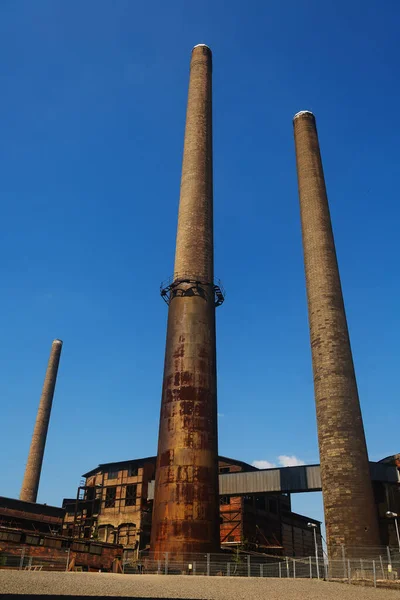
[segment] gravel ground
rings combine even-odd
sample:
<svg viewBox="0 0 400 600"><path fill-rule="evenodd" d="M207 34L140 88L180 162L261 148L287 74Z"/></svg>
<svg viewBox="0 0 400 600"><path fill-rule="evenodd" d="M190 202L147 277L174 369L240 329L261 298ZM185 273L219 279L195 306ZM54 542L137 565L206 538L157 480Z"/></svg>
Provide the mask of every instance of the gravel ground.
<svg viewBox="0 0 400 600"><path fill-rule="evenodd" d="M207 600L359 600L400 600L400 591L377 589L339 583L319 582L315 580L255 578L167 576L147 575L126 575L102 573L62 573L11 571L0 571L0 598L5 594L32 594L84 596L126 596L134 598L192 599Z"/></svg>

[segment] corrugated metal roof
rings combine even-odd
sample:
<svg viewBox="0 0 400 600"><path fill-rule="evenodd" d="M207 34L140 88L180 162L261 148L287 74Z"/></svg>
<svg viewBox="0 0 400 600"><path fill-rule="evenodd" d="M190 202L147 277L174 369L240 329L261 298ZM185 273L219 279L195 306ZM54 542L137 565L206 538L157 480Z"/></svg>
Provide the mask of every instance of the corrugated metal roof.
<svg viewBox="0 0 400 600"><path fill-rule="evenodd" d="M58 517L62 519L64 512L64 508L24 501L17 499L4 497L0 497L0 512L8 510L13 510L14 512L18 512L26 514L37 515L51 517Z"/></svg>
<svg viewBox="0 0 400 600"><path fill-rule="evenodd" d="M99 464L97 467L83 474L82 477L88 477L99 472L107 471L111 469L118 468L123 468L130 465L139 465L142 463L146 463L150 462L155 463L157 458L156 456L152 456L148 457L122 461L112 462ZM245 462L227 457L223 456L218 456L218 461L240 466L245 470L253 471L257 470L257 468Z"/></svg>
<svg viewBox="0 0 400 600"><path fill-rule="evenodd" d="M101 463L95 468L83 474L82 477L88 477L95 474L99 472L106 472L112 469L117 468L121 469L130 465L139 465L143 463L151 462L155 464L157 456L150 456L150 457L121 461L106 463Z"/></svg>

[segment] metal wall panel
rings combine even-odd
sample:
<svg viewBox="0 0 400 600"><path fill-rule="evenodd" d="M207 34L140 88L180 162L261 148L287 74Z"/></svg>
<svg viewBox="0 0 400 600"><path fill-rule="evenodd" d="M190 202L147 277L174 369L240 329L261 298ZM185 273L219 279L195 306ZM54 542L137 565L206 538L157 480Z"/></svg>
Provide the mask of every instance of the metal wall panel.
<svg viewBox="0 0 400 600"><path fill-rule="evenodd" d="M261 493L276 493L285 492L289 493L321 491L320 465L311 465L309 466L283 467L281 468L224 474L219 475L219 495L241 495ZM399 483L399 474L396 467L370 462L371 480L392 483ZM148 489L148 499L153 499L154 491L154 481L150 481Z"/></svg>

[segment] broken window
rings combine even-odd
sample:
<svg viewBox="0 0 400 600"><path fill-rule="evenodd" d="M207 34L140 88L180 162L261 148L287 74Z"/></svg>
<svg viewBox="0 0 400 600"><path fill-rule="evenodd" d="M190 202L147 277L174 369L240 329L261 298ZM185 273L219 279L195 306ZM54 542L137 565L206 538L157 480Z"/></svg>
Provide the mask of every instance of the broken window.
<svg viewBox="0 0 400 600"><path fill-rule="evenodd" d="M105 508L111 508L115 506L116 492L116 487L107 487L106 489Z"/></svg>
<svg viewBox="0 0 400 600"><path fill-rule="evenodd" d="M230 503L230 497L228 496L220 496L220 505L229 505Z"/></svg>
<svg viewBox="0 0 400 600"><path fill-rule="evenodd" d="M134 506L136 503L137 489L137 485L135 484L131 484L126 486L125 506Z"/></svg>

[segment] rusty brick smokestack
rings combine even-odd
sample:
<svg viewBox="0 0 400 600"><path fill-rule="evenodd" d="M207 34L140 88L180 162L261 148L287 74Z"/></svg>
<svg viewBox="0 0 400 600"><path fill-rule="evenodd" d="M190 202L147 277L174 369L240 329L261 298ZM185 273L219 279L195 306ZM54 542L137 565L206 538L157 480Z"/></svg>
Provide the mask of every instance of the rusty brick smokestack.
<svg viewBox="0 0 400 600"><path fill-rule="evenodd" d="M342 292L315 119L310 111L302 111L294 116L294 131L301 216L308 308L320 455L321 473L328 547L332 558L341 543L347 546L378 546L380 543L376 508L374 502L365 437L348 330Z"/></svg>
<svg viewBox="0 0 400 600"><path fill-rule="evenodd" d="M38 410L23 481L20 494L20 500L31 502L36 502L44 453L48 428L58 369L62 345L62 341L57 339L53 341Z"/></svg>
<svg viewBox="0 0 400 600"><path fill-rule="evenodd" d="M206 45L197 45L192 52L183 159L174 273L173 281L161 291L169 306L161 409L151 541L151 550L160 555L165 551L177 556L189 552L211 552L219 550L219 507L218 482L216 363L215 308L222 300L220 289L214 285L213 264L213 187L212 164L212 52Z"/></svg>

